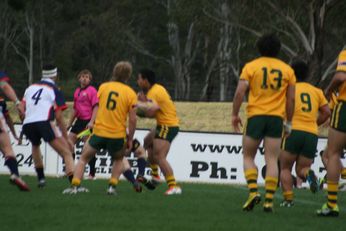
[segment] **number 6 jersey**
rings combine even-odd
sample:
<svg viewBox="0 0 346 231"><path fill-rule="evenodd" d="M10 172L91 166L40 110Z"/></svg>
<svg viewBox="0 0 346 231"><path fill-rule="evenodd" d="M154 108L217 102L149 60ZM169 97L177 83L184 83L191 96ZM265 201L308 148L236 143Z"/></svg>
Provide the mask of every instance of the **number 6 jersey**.
<svg viewBox="0 0 346 231"><path fill-rule="evenodd" d="M55 119L54 111L59 110L63 110L67 108L62 92L58 89L53 80L49 79L44 79L39 82L31 85L27 88L24 94L23 101L25 104L25 118L22 124L26 124L43 121L50 121Z"/></svg>
<svg viewBox="0 0 346 231"><path fill-rule="evenodd" d="M93 130L93 134L101 137L110 138L126 138L126 127L127 117L130 110L136 106L137 102L137 96L133 89L127 85L123 83L116 81L111 81L102 84L99 88L97 95L99 99L99 106Z"/></svg>

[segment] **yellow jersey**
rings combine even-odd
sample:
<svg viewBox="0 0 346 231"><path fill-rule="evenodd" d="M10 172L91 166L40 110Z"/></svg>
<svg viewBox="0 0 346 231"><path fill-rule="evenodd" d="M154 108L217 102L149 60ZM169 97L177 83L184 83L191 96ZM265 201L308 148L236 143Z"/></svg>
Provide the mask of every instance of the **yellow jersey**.
<svg viewBox="0 0 346 231"><path fill-rule="evenodd" d="M177 126L179 126L179 120L177 116L176 109L176 108L169 94L165 88L161 85L157 84L154 84L149 90L147 93L147 97L149 101L151 101L159 106L160 109L157 111L155 117L158 125Z"/></svg>
<svg viewBox="0 0 346 231"><path fill-rule="evenodd" d="M330 110L332 111L337 103L338 103L337 98L337 96L335 92L334 91L331 95L328 105Z"/></svg>
<svg viewBox="0 0 346 231"><path fill-rule="evenodd" d="M97 95L99 99L99 108L96 117L95 124L93 130L93 134L101 137L110 138L126 138L126 123L129 111L134 108L137 103L137 96L135 92L132 88L125 84L120 82L111 81L102 84L99 89Z"/></svg>
<svg viewBox="0 0 346 231"><path fill-rule="evenodd" d="M328 102L324 95L322 90L308 83L302 82L296 83L295 102L295 109L292 121L292 129L297 130L308 132L318 135L318 129L317 120L319 112L319 108L325 105L328 105Z"/></svg>
<svg viewBox="0 0 346 231"><path fill-rule="evenodd" d="M346 72L346 50L343 50L339 55L338 59L338 63L337 66L336 71L339 71ZM338 90L339 93L338 100L345 101L346 101L346 81L342 83Z"/></svg>
<svg viewBox="0 0 346 231"><path fill-rule="evenodd" d="M288 85L295 85L296 80L293 69L288 65L279 59L268 57L260 57L246 64L241 73L240 79L248 81L249 85L249 95L247 109L247 117L249 118L256 115L265 115L278 116L284 119L285 115L286 93Z"/></svg>

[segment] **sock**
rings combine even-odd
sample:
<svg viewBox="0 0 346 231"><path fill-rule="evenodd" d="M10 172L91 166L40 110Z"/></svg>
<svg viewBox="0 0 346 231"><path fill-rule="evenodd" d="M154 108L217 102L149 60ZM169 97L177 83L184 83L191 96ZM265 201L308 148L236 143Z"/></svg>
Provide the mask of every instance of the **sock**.
<svg viewBox="0 0 346 231"><path fill-rule="evenodd" d="M342 168L341 174L341 178L344 179L346 179L346 168Z"/></svg>
<svg viewBox="0 0 346 231"><path fill-rule="evenodd" d="M124 172L123 173L123 174L128 181L133 184L135 183L135 178L133 172L129 169Z"/></svg>
<svg viewBox="0 0 346 231"><path fill-rule="evenodd" d="M96 172L96 170L95 166L97 158L95 157L93 157L89 162L89 164L88 162L90 168L89 175L90 175L94 177Z"/></svg>
<svg viewBox="0 0 346 231"><path fill-rule="evenodd" d="M328 201L327 203L328 207L333 208L337 205L337 200L338 186L338 182L329 181L328 179L327 184L327 188L328 194L327 199L328 197Z"/></svg>
<svg viewBox="0 0 346 231"><path fill-rule="evenodd" d="M271 204L271 205L273 204L273 200L274 196L277 186L278 182L278 178L269 176L268 175L265 179L265 191L266 189L265 198L265 203Z"/></svg>
<svg viewBox="0 0 346 231"><path fill-rule="evenodd" d="M145 159L143 158L138 158L137 163L138 161L138 175L143 176L144 176L145 168L147 163Z"/></svg>
<svg viewBox="0 0 346 231"><path fill-rule="evenodd" d="M250 195L255 194L257 194L258 190L257 180L258 176L258 172L257 169L247 169L244 174L247 181L248 188L250 193Z"/></svg>
<svg viewBox="0 0 346 231"><path fill-rule="evenodd" d="M176 185L176 181L174 176L172 175L168 176L166 176L166 181L168 185L169 188L177 186Z"/></svg>
<svg viewBox="0 0 346 231"><path fill-rule="evenodd" d="M12 176L12 174L14 174L18 176L19 176L19 173L17 165L17 161L15 157L13 157L9 156L11 157L5 157L5 166L6 164L9 169Z"/></svg>
<svg viewBox="0 0 346 231"><path fill-rule="evenodd" d="M154 177L159 178L158 167L158 165L156 164L152 164L150 165L152 172L151 170L151 175Z"/></svg>
<svg viewBox="0 0 346 231"><path fill-rule="evenodd" d="M72 187L73 186L77 186L76 187L80 186L81 182L81 180L77 178L73 178L71 182Z"/></svg>
<svg viewBox="0 0 346 231"><path fill-rule="evenodd" d="M109 183L110 186L116 187L118 183L118 179L114 178L110 178Z"/></svg>
<svg viewBox="0 0 346 231"><path fill-rule="evenodd" d="M44 170L44 168L42 167L37 167L39 168L35 168L37 175L38 180L40 181L41 179L45 179Z"/></svg>
<svg viewBox="0 0 346 231"><path fill-rule="evenodd" d="M293 191L285 191L284 193L283 191L284 200L291 202L293 201L294 195Z"/></svg>

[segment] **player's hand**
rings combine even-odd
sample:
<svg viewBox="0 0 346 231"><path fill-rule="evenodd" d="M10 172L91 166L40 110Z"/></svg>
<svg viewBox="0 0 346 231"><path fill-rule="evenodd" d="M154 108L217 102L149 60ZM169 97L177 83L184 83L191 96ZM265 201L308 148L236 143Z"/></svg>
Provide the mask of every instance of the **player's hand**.
<svg viewBox="0 0 346 231"><path fill-rule="evenodd" d="M141 101L146 102L147 100L147 98L143 91L139 91L141 92L138 92L137 97L139 101Z"/></svg>
<svg viewBox="0 0 346 231"><path fill-rule="evenodd" d="M127 146L125 150L125 153L130 153L132 149L133 145L133 140L130 140L128 139L126 144Z"/></svg>
<svg viewBox="0 0 346 231"><path fill-rule="evenodd" d="M91 129L93 129L94 123L91 123L89 122L86 127L86 128Z"/></svg>
<svg viewBox="0 0 346 231"><path fill-rule="evenodd" d="M240 127L244 127L243 126L240 116L239 118L239 115L232 115L232 124L233 128L236 133L241 133L241 131Z"/></svg>
<svg viewBox="0 0 346 231"><path fill-rule="evenodd" d="M290 135L292 130L292 126L291 121L286 121L284 124L284 137L286 138Z"/></svg>

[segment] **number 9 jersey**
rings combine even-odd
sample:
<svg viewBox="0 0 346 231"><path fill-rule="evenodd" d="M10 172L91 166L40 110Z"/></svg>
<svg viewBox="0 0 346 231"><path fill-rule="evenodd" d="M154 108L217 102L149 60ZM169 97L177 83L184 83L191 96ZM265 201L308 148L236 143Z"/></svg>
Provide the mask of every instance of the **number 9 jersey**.
<svg viewBox="0 0 346 231"><path fill-rule="evenodd" d="M246 64L241 73L240 80L246 80L249 84L249 95L247 109L247 117L249 118L256 115L278 116L284 118L285 114L286 98L286 93L288 85L295 85L296 80L293 69L288 65L279 59L268 57L260 57Z"/></svg>
<svg viewBox="0 0 346 231"><path fill-rule="evenodd" d="M33 84L27 88L24 94L23 101L25 104L25 118L22 124L27 124L36 122L47 121L51 121L55 119L55 114L53 113L57 110L65 110L67 107L62 92L58 89L53 80L47 79L43 80Z"/></svg>
<svg viewBox="0 0 346 231"><path fill-rule="evenodd" d="M128 114L131 109L134 108L137 103L137 96L133 89L127 85L123 83L115 81L111 81L102 84L99 88L97 95L99 99L99 106L93 130L93 134L101 137L110 138L126 138L126 123Z"/></svg>

